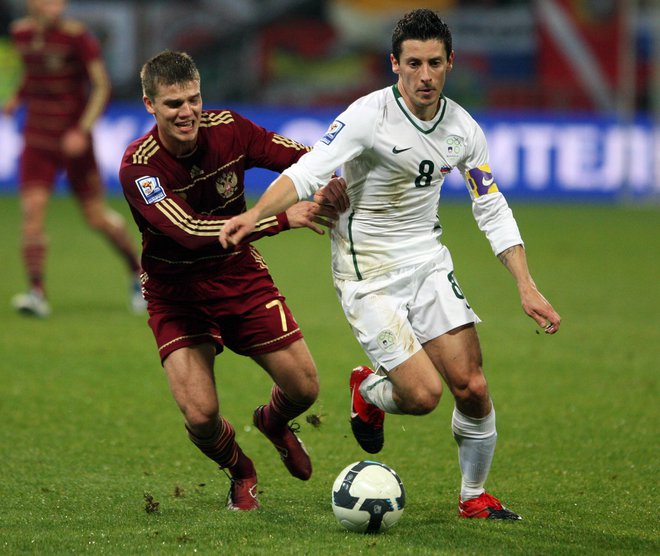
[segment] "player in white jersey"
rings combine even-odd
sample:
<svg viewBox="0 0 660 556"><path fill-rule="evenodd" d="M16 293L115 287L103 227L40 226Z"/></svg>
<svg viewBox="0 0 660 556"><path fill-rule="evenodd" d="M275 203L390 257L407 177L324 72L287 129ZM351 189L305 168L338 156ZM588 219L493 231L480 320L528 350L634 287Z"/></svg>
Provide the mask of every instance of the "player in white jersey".
<svg viewBox="0 0 660 556"><path fill-rule="evenodd" d="M352 210L344 213L333 231L333 269L335 277L346 280L360 280L382 274L390 270L420 263L438 255L443 248L439 241L441 230L437 216L440 190L445 177L455 166L463 175L467 172L477 220L490 239L496 253L521 242L519 231L503 196L482 194L498 192L488 165L488 152L484 134L469 114L454 102L444 97L440 97L438 111L428 122L418 118L407 106L398 86L394 85L367 95L354 103L336 119L327 133L314 147L315 152L284 172L294 183L299 196L306 198L318 188L319 176L327 175L343 164L343 175L350 187L349 192Z"/></svg>
<svg viewBox="0 0 660 556"><path fill-rule="evenodd" d="M431 10L417 9L401 18L393 32L391 63L398 80L395 85L360 98L340 114L314 149L276 179L253 208L229 221L219 236L223 246L239 243L259 219L273 215L318 190L339 166L348 184L349 209L344 212L331 234L334 283L347 319L377 372L365 366L352 370L350 384L352 399L351 424L355 438L365 451L376 454L383 446L384 413L423 415L432 411L440 401L443 378L456 401L451 426L459 448L459 460L462 476L458 515L471 518L521 519L484 488L496 445L495 413L482 368L482 356L475 325L479 320L468 304L455 277L451 256L440 240L441 230L437 212L444 176L455 168L465 176L475 218L495 253L515 279L524 311L551 335L558 331L561 318L537 289L528 269L523 243L515 219L490 170L487 145L482 130L464 109L442 95L445 80L453 65L452 36L446 24ZM340 210L347 201L340 197L331 201Z"/></svg>

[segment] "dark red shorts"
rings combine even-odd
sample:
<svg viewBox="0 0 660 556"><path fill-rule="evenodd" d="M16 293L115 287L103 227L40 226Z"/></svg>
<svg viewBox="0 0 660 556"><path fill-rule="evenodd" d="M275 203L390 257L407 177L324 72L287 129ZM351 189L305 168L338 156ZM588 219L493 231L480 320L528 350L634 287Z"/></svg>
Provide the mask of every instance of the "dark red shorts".
<svg viewBox="0 0 660 556"><path fill-rule="evenodd" d="M79 157L73 158L66 157L60 152L25 146L20 163L20 183L22 189L28 189L32 187L46 187L52 190L58 173L63 170L67 176L71 189L77 198L83 199L97 196L103 193L103 188L93 150L91 146L86 153Z"/></svg>
<svg viewBox="0 0 660 556"><path fill-rule="evenodd" d="M239 354L248 356L275 351L291 344L303 337L298 325L286 304L284 298L276 287L261 256L251 245L244 253L233 258L231 269L215 277L178 283L167 283L148 276L144 284L149 316L149 325L153 331L162 362L172 352L183 347L210 342L216 344L216 352L220 353L225 346Z"/></svg>

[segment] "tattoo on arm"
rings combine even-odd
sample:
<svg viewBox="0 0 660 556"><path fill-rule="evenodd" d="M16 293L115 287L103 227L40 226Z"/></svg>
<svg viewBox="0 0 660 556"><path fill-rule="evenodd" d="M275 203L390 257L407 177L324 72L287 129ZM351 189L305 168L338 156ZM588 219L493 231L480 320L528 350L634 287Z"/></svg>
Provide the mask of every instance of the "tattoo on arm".
<svg viewBox="0 0 660 556"><path fill-rule="evenodd" d="M507 269L509 269L509 260L513 254L515 250L519 249L521 245L515 245L506 249L497 255L498 258Z"/></svg>

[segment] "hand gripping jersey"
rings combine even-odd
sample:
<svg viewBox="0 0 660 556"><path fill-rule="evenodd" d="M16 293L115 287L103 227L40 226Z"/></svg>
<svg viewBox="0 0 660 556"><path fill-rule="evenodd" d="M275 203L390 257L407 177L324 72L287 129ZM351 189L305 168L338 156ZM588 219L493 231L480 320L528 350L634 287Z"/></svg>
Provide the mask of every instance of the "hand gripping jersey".
<svg viewBox="0 0 660 556"><path fill-rule="evenodd" d="M296 162L309 148L263 128L229 110L202 112L196 149L189 156L177 158L165 149L159 139L157 127L130 145L124 154L119 175L124 193L143 238L142 266L146 273L162 280L179 280L184 278L205 277L222 272L245 247L225 251L217 239L225 220L246 210L244 191L245 171L254 166L279 172ZM283 213L259 222L256 231L247 239L251 241L266 235L273 235L289 228L287 216Z"/></svg>
<svg viewBox="0 0 660 556"><path fill-rule="evenodd" d="M340 167L347 182L351 207L342 215L331 236L334 277L351 280L380 275L393 269L423 262L439 252L442 229L437 214L441 188L446 175L455 167L464 175L473 203L473 214L481 230L485 232L495 253L522 242L517 225L503 196L498 190L488 164L488 152L484 134L472 117L455 102L442 96L438 112L431 121L418 120L409 110L395 85L372 93L354 102L332 123L328 131L300 161L285 172L293 181L300 198L305 198L326 183L333 171Z"/></svg>
<svg viewBox="0 0 660 556"><path fill-rule="evenodd" d="M24 133L27 146L59 152L61 135L68 129L77 125L87 103L89 83L87 65L101 56L99 43L86 29L83 24L72 20L65 20L52 27L41 29L32 18L25 18L14 23L11 29L12 40L22 59L24 72L19 98L26 103L26 119Z"/></svg>

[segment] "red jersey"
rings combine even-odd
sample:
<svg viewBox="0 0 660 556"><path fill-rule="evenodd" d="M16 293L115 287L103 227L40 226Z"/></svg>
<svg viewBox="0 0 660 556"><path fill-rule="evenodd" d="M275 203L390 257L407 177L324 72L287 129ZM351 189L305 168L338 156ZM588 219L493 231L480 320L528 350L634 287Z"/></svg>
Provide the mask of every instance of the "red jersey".
<svg viewBox="0 0 660 556"><path fill-rule="evenodd" d="M59 151L61 135L68 129L77 125L87 103L89 84L87 65L101 56L100 45L82 23L66 19L50 27L42 28L30 17L16 21L11 28L11 38L23 61L24 73L19 97L26 105L27 112L24 133L27 146Z"/></svg>
<svg viewBox="0 0 660 556"><path fill-rule="evenodd" d="M123 158L119 174L124 193L143 238L142 266L148 275L163 280L177 280L215 275L231 264L231 257L246 248L241 246L229 251L223 249L218 240L219 231L228 219L245 211L244 179L246 169L260 167L280 172L296 162L309 148L261 127L231 110L209 110L202 113L196 149L189 156L178 158L167 151L160 141L156 125L151 131L128 146ZM266 235L274 235L289 228L287 216L283 213L260 221L250 241Z"/></svg>

